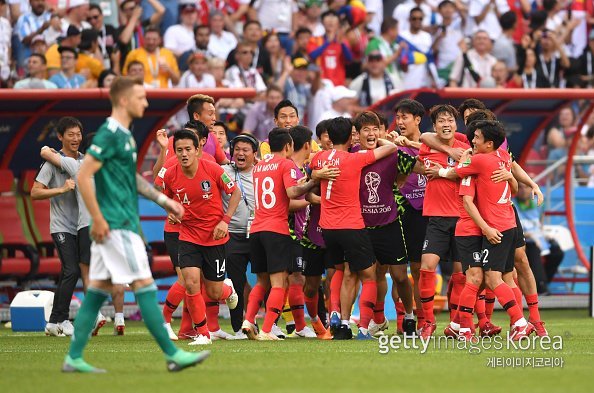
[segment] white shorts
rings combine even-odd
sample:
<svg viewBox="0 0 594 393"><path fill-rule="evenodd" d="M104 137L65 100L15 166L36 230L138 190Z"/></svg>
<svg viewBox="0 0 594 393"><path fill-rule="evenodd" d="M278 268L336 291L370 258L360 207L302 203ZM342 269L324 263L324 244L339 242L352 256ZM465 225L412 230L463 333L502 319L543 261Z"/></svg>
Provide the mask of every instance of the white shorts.
<svg viewBox="0 0 594 393"><path fill-rule="evenodd" d="M152 278L152 276L144 243L139 235L128 230L111 230L108 237L101 245L93 241L91 248L91 259L89 271L89 276L90 280L110 280L114 284L129 284L136 280Z"/></svg>

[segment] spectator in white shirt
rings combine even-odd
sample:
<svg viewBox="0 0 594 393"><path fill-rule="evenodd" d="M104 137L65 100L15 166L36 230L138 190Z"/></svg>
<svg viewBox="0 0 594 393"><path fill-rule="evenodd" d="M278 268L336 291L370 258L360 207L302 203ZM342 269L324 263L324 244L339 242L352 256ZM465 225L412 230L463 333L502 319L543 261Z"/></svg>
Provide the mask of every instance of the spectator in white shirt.
<svg viewBox="0 0 594 393"><path fill-rule="evenodd" d="M254 88L261 96L266 90L266 86L261 76L256 68L252 64L253 53L250 44L246 42L242 42L237 46L235 55L237 64L230 67L225 74L225 78L229 83L229 87L236 88Z"/></svg>
<svg viewBox="0 0 594 393"><path fill-rule="evenodd" d="M381 33L381 26L383 22L384 18L384 8L382 0L365 0L365 6L367 11L369 23L368 23L367 27L374 32L375 36L379 36Z"/></svg>
<svg viewBox="0 0 594 393"><path fill-rule="evenodd" d="M225 60L230 52L237 46L237 40L233 34L224 30L224 15L219 11L215 11L211 13L210 22L211 33L208 46L208 50L216 57Z"/></svg>
<svg viewBox="0 0 594 393"><path fill-rule="evenodd" d="M410 29L406 30L400 30L400 38L404 40L404 51L418 52L416 57L426 57L417 63L413 61L406 64L401 64L403 71L404 89L406 90L432 86L437 81L432 81L433 76L430 72L430 67L435 67L428 56L431 52L432 42L432 38L430 34L422 29L424 14L421 8L415 7L410 11L409 20ZM416 49L411 48L408 44L412 44ZM422 54L422 56L417 55Z"/></svg>
<svg viewBox="0 0 594 393"><path fill-rule="evenodd" d="M14 87L16 89L57 89L57 86L52 82L46 79L46 66L47 62L43 54L35 53L28 58L28 73L29 77L17 82Z"/></svg>
<svg viewBox="0 0 594 393"><path fill-rule="evenodd" d="M379 51L373 51L368 54L366 63L367 71L361 74L351 82L349 88L357 92L360 107L367 107L381 100L390 95L402 90L402 82L396 73L390 73L386 72L386 62L383 54Z"/></svg>
<svg viewBox="0 0 594 393"><path fill-rule="evenodd" d="M188 60L189 69L183 74L177 87L182 88L216 88L216 82L213 76L208 73L208 60L204 54L200 52L192 54Z"/></svg>
<svg viewBox="0 0 594 393"><path fill-rule="evenodd" d="M499 39L495 40L491 54L497 59L503 61L510 72L515 72L517 69L517 60L516 51L513 39L513 36L516 29L517 19L516 14L511 11L507 11L498 18L502 29L502 33Z"/></svg>
<svg viewBox="0 0 594 393"><path fill-rule="evenodd" d="M289 37L293 29L292 27L293 15L298 9L294 1L286 0L256 0L252 7L257 13L257 19L261 24L262 28L266 31L274 31L280 36L281 44L287 53L292 53L293 40Z"/></svg>
<svg viewBox="0 0 594 393"><path fill-rule="evenodd" d="M196 3L182 3L179 10L180 18L180 23L170 26L166 31L164 35L164 47L172 51L176 57L180 57L185 51L193 51L196 49L194 29L197 21Z"/></svg>
<svg viewBox="0 0 594 393"><path fill-rule="evenodd" d="M470 22L474 24L473 32L481 30L487 32L492 41L498 39L501 34L502 30L498 19L500 15L510 10L507 0L470 0L469 11Z"/></svg>
<svg viewBox="0 0 594 393"><path fill-rule="evenodd" d="M467 51L465 42L463 40L461 46L462 52L455 62L450 77L450 87L459 87L474 88L480 85L481 80L491 78L492 68L498 60L490 54L492 46L492 42L487 32L483 31L477 31L472 38L472 42L473 48Z"/></svg>
<svg viewBox="0 0 594 393"><path fill-rule="evenodd" d="M442 23L434 36L432 48L436 58L436 65L439 78L447 85L451 69L455 61L458 57L460 53L460 49L458 45L464 38L461 22L455 3L449 0L444 0L439 5L438 10L442 18Z"/></svg>
<svg viewBox="0 0 594 393"><path fill-rule="evenodd" d="M70 0L68 3L68 7L66 12L66 16L62 20L62 34L66 35L68 28L71 24L77 27L79 30L90 29L92 28L91 24L87 20L89 9L89 0Z"/></svg>
<svg viewBox="0 0 594 393"><path fill-rule="evenodd" d="M398 26L400 31L405 31L410 29L409 20L411 10L418 7L422 10L423 14L422 26L425 30L431 26L436 26L441 24L441 16L432 10L431 6L424 0L406 0L394 8L393 18L398 21Z"/></svg>

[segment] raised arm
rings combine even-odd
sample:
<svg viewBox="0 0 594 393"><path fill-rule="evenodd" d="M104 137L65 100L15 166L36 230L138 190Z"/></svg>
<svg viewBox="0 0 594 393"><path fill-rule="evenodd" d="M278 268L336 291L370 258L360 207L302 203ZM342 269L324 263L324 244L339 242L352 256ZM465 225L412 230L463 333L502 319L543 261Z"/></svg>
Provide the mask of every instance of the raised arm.
<svg viewBox="0 0 594 393"><path fill-rule="evenodd" d="M531 188L532 192L532 200L536 194L537 197L537 203L539 207L544 201L544 196L540 188L518 163L514 161L512 164L512 172L517 181L527 185Z"/></svg>
<svg viewBox="0 0 594 393"><path fill-rule="evenodd" d="M164 129L159 129L156 134L156 140L160 148L160 152L155 163L153 167L153 178L156 179L160 170L163 166L166 160L166 156L168 143L167 131Z"/></svg>
<svg viewBox="0 0 594 393"><path fill-rule="evenodd" d="M154 11L150 18L150 24L153 25L159 25L166 11L164 6L157 0L148 0L149 4L153 7Z"/></svg>

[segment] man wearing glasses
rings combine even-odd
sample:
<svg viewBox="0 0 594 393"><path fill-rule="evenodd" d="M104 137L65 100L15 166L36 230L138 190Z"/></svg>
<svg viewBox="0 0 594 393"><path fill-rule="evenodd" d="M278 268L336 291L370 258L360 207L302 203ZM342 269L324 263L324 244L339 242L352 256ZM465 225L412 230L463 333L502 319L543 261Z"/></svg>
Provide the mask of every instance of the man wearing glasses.
<svg viewBox="0 0 594 393"><path fill-rule="evenodd" d="M76 63L78 56L76 49L62 45L58 50L60 54L61 66L60 72L54 75L49 80L58 86L59 89L78 89L84 87L86 80L82 75L75 73Z"/></svg>
<svg viewBox="0 0 594 393"><path fill-rule="evenodd" d="M113 25L105 23L103 13L100 6L97 4L90 4L87 20L98 34L98 38L99 48L102 54L104 67L107 69L114 68L116 62L112 58L112 54L116 51L117 31Z"/></svg>

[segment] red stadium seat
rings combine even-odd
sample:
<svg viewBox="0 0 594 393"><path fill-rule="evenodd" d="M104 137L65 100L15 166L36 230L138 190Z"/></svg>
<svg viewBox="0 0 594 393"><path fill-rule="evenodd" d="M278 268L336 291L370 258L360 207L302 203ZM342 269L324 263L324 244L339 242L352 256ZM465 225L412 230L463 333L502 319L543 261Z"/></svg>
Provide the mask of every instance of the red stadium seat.
<svg viewBox="0 0 594 393"><path fill-rule="evenodd" d="M153 255L152 258L151 270L154 277L168 277L176 275L173 265L169 256L165 255Z"/></svg>
<svg viewBox="0 0 594 393"><path fill-rule="evenodd" d="M32 188L35 181L36 175L37 177L38 170L26 170L21 173L21 175L19 181L19 190L25 194L30 194Z"/></svg>

